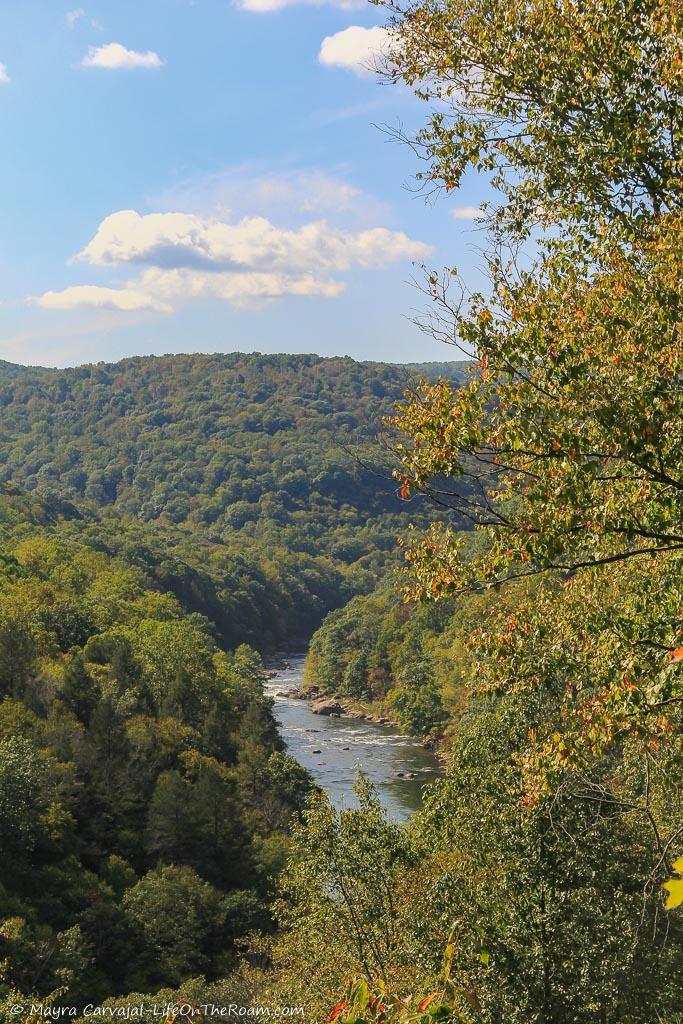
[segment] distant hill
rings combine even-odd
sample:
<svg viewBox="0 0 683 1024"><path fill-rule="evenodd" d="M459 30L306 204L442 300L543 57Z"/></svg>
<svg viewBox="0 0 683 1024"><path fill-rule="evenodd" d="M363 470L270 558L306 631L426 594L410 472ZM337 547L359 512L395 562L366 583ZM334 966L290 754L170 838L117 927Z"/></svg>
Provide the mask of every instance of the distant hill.
<svg viewBox="0 0 683 1024"><path fill-rule="evenodd" d="M401 364L407 369L414 372L419 376L426 378L431 377L437 377L449 378L461 382L465 379L467 372L473 368L475 364L470 360L456 360L458 361L436 362L424 362Z"/></svg>
<svg viewBox="0 0 683 1024"><path fill-rule="evenodd" d="M411 520L423 524L436 514L428 503L402 501L391 475L392 453L381 440L382 422L408 387L424 376L462 377L466 364L450 363L408 367L310 355L234 354L134 358L67 369L30 368L0 362L0 484L4 484L4 506L11 507L11 487L40 500L61 533L77 534L91 544L143 567L162 589L172 589L187 608L209 616L227 646L247 639L266 647L310 632L330 609L371 588L388 565L399 559L395 540Z"/></svg>
<svg viewBox="0 0 683 1024"><path fill-rule="evenodd" d="M364 526L370 516L404 513L384 455L371 450L385 416L417 376L437 374L440 364L408 367L305 355L253 355L231 354L148 357L63 369L29 368L0 363L0 480L17 482L27 489L57 490L63 497L129 513L146 520L163 519L205 527L221 534L242 531L252 535L264 521L280 528L298 526L308 537L341 522ZM441 364L444 376L461 376L463 364ZM370 471L354 459L354 454L373 464Z"/></svg>

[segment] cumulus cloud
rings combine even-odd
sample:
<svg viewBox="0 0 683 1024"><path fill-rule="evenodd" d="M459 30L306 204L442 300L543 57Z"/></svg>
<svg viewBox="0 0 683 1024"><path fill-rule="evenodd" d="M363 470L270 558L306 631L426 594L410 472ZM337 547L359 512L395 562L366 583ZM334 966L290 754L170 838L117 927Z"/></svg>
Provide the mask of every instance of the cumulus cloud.
<svg viewBox="0 0 683 1024"><path fill-rule="evenodd" d="M140 274L116 289L97 285L80 285L57 292L48 292L33 301L45 308L67 310L90 306L132 312L149 311L170 312L186 301L223 301L240 308L255 308L286 296L334 299L346 288L338 276L351 270L373 270L402 259L424 259L432 248L399 232L380 226L354 232L335 228L323 220L315 220L296 228L279 228L264 217L245 217L235 222L178 212L141 215L131 209L114 213L102 221L93 239L74 259L98 266L140 266Z"/></svg>
<svg viewBox="0 0 683 1024"><path fill-rule="evenodd" d="M324 274L345 271L353 268L372 269L400 259L422 259L430 253L430 247L400 232L378 227L354 233L333 228L323 220L312 221L296 229L280 229L263 217L245 217L234 224L184 213L162 213L143 215L129 209L112 214L101 223L95 236L77 258L93 264L145 263L163 269L185 268L216 271L251 270L267 272Z"/></svg>
<svg viewBox="0 0 683 1024"><path fill-rule="evenodd" d="M482 211L480 208L472 206L453 207L450 212L452 217L456 220L461 221L471 221L476 219L482 215Z"/></svg>
<svg viewBox="0 0 683 1024"><path fill-rule="evenodd" d="M81 63L81 67L88 69L95 68L110 70L126 70L142 68L147 69L158 69L164 63L155 51L140 52L128 49L118 42L113 42L97 47L91 46L87 55Z"/></svg>
<svg viewBox="0 0 683 1024"><path fill-rule="evenodd" d="M366 7L366 0L237 0L238 6L245 10L256 13L270 13L295 5L303 5L320 7L327 4L345 10L359 9Z"/></svg>
<svg viewBox="0 0 683 1024"><path fill-rule="evenodd" d="M140 285L151 294L170 300L179 298L227 301L234 306L246 308L260 306L287 295L306 297L334 298L344 290L344 283L330 279L320 279L312 274L296 275L260 272L214 273L186 269L164 270L150 268L141 276Z"/></svg>
<svg viewBox="0 0 683 1024"><path fill-rule="evenodd" d="M80 308L94 308L133 312L149 311L167 313L173 312L171 307L143 291L132 288L117 289L91 285L82 285L67 288L59 292L49 291L34 300L37 305L50 310L72 310Z"/></svg>
<svg viewBox="0 0 683 1024"><path fill-rule="evenodd" d="M390 34L387 29L377 26L370 28L351 26L342 31L324 38L317 58L323 65L344 68L359 74L366 74L374 70L380 57L387 52Z"/></svg>
<svg viewBox="0 0 683 1024"><path fill-rule="evenodd" d="M10 80L6 65L4 63L0 63L0 84L9 84Z"/></svg>
<svg viewBox="0 0 683 1024"><path fill-rule="evenodd" d="M80 7L69 11L66 15L66 20L69 27L73 27L76 22L81 18L85 17L85 10Z"/></svg>

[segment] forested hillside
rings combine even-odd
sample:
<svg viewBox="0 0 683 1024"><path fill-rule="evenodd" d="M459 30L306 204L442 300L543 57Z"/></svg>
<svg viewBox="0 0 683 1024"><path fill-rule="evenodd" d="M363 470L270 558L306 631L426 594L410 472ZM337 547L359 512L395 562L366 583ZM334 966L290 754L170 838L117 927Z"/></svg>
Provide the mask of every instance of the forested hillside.
<svg viewBox="0 0 683 1024"><path fill-rule="evenodd" d="M191 608L208 616L225 646L253 640L263 649L304 640L329 610L373 586L386 566L397 559L396 539L411 517L425 523L434 513L426 504L402 501L391 475L392 456L379 441L383 421L408 385L418 382L419 372L389 365L309 356L234 355L149 357L56 371L0 364L0 479L40 496L46 508L58 510L69 501L70 533L111 554L121 554L153 575L160 588L174 591ZM461 380L466 363L441 365L442 374Z"/></svg>
<svg viewBox="0 0 683 1024"><path fill-rule="evenodd" d="M57 991L69 1002L96 1000L138 986L150 991L162 984L177 984L190 974L219 975L229 968L235 938L254 927L270 928L268 901L284 855L289 819L300 811L311 784L304 770L284 754L268 700L263 697L263 667L257 652L243 645L231 653L218 649L209 620L189 612L136 565L59 535L60 516L40 502L14 493L0 496L0 907L2 919L2 988L43 998Z"/></svg>
<svg viewBox="0 0 683 1024"><path fill-rule="evenodd" d="M370 517L389 528L397 524L389 518L404 511L377 443L382 417L391 414L396 400L425 373L395 366L313 356L233 355L147 357L61 370L32 369L0 363L0 459L2 478L32 489L36 488L150 521L160 519L210 531L222 540L263 538L287 545L289 550L314 550L350 562L365 552L362 541L345 546L336 529L362 527ZM442 364L440 373L460 378L464 364Z"/></svg>
<svg viewBox="0 0 683 1024"><path fill-rule="evenodd" d="M307 685L351 700L352 704L373 708L390 717L403 732L417 736L432 736L442 741L453 732L476 684L476 668L468 649L470 636L492 610L515 602L515 596L491 592L442 601L437 604L404 601L401 594L401 579L395 574L391 574L368 595L356 595L343 607L330 613L313 636L308 652L305 676Z"/></svg>

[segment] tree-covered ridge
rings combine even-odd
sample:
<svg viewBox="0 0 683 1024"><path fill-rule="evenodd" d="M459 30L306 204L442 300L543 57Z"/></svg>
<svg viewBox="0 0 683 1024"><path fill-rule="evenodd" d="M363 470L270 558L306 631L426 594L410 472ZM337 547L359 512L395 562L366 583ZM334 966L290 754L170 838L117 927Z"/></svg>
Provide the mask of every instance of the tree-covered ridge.
<svg viewBox="0 0 683 1024"><path fill-rule="evenodd" d="M207 529L223 538L239 531L252 537L266 525L277 530L290 547L325 549L325 531L340 522L360 527L368 518L400 513L401 507L396 490L369 444L376 439L383 414L388 414L409 383L418 380L417 371L384 364L314 356L230 355L145 357L62 370L36 369L0 364L0 458L3 479L104 506L148 520L163 519ZM462 364L444 364L443 373L459 378ZM360 459L349 458L349 446Z"/></svg>
<svg viewBox="0 0 683 1024"><path fill-rule="evenodd" d="M303 643L330 610L344 604L353 594L371 589L387 565L397 561L396 537L413 517L427 523L433 511L404 502L390 476L390 458L379 439L383 417L419 373L414 369L314 356L233 355L148 357L60 370L0 365L0 482L38 496L45 515L68 520L62 531L141 567L157 587L170 591L212 621L218 639L229 649L246 640L265 650L284 643ZM451 379L461 380L465 363L444 363L440 370Z"/></svg>
<svg viewBox="0 0 683 1024"><path fill-rule="evenodd" d="M258 654L243 645L230 655L217 647L209 621L185 610L176 597L155 587L139 567L61 534L50 510L16 492L0 500L0 909L3 957L0 990L21 1000L57 998L66 1004L93 1001L138 987L149 992L196 974L215 977L228 970L235 938L250 929L271 927L267 904L285 851L290 818L298 812L310 787L306 773L283 753L270 705L263 695L263 668Z"/></svg>

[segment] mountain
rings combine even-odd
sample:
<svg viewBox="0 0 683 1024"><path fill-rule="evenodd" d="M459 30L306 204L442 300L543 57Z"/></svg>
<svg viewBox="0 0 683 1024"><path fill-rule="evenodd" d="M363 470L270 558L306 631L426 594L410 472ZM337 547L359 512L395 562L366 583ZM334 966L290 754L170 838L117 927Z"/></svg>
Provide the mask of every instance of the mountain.
<svg viewBox="0 0 683 1024"><path fill-rule="evenodd" d="M410 520L423 524L435 514L427 504L402 501L391 475L393 455L382 424L409 386L438 372L439 365L405 367L310 355L232 354L134 358L67 369L28 368L0 362L0 481L39 497L48 508L73 510L59 529L141 567L161 590L171 590L189 611L208 616L225 647L249 640L264 649L308 636L329 610L345 603L355 593L367 592L397 556L396 539ZM442 375L461 380L467 364L444 363Z"/></svg>

